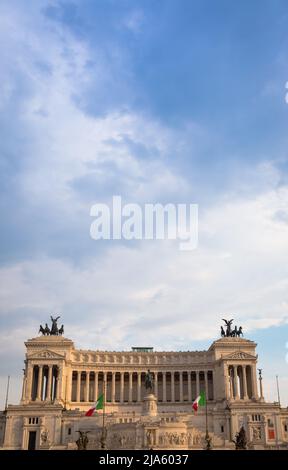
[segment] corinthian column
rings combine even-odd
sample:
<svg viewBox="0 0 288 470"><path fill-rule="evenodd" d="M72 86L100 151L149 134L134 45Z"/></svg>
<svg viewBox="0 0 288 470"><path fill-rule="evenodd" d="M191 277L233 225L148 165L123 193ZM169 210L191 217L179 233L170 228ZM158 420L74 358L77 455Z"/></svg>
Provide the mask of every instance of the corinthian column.
<svg viewBox="0 0 288 470"><path fill-rule="evenodd" d="M235 395L235 399L238 400L239 398L238 380L237 368L238 367L234 365L233 367L234 375L234 385Z"/></svg>
<svg viewBox="0 0 288 470"><path fill-rule="evenodd" d="M129 393L128 400L131 404L132 400L133 386L133 377L132 372L129 372Z"/></svg>
<svg viewBox="0 0 288 470"><path fill-rule="evenodd" d="M179 373L179 380L180 384L179 382L180 390L180 402L183 402L183 373L181 370Z"/></svg>
<svg viewBox="0 0 288 470"><path fill-rule="evenodd" d="M157 398L158 395L158 374L157 370L154 374L154 393Z"/></svg>
<svg viewBox="0 0 288 470"><path fill-rule="evenodd" d="M175 372L173 371L171 371L171 401L174 402L175 402L175 374L174 376Z"/></svg>
<svg viewBox="0 0 288 470"><path fill-rule="evenodd" d="M120 375L120 403L123 403L124 401L124 372L121 372Z"/></svg>
<svg viewBox="0 0 288 470"><path fill-rule="evenodd" d="M29 365L28 364L27 373L27 378L26 395L26 399L30 401L32 398L32 390L33 372L33 366Z"/></svg>
<svg viewBox="0 0 288 470"><path fill-rule="evenodd" d="M81 371L78 370L77 373L77 377L76 394L76 402L80 402L81 383Z"/></svg>
<svg viewBox="0 0 288 470"><path fill-rule="evenodd" d="M230 398L231 399L230 387L230 383L229 368L227 364L225 364L224 367L224 372L225 390L225 398L228 399ZM214 377L213 378L213 383L215 389ZM214 393L214 397L215 399L215 395Z"/></svg>
<svg viewBox="0 0 288 470"><path fill-rule="evenodd" d="M47 389L46 400L51 401L51 397L52 379L52 367L50 364L48 367L48 372Z"/></svg>
<svg viewBox="0 0 288 470"><path fill-rule="evenodd" d="M242 368L243 384L243 399L246 400L248 399L247 386L247 382L246 369L246 365L243 365Z"/></svg>
<svg viewBox="0 0 288 470"><path fill-rule="evenodd" d="M166 402L166 372L165 370L162 374L163 382L162 380L163 384L163 402Z"/></svg>
<svg viewBox="0 0 288 470"><path fill-rule="evenodd" d="M22 394L21 401L23 402L25 400L26 392L27 379L26 376L26 371L24 371L23 378L22 390Z"/></svg>
<svg viewBox="0 0 288 470"><path fill-rule="evenodd" d="M63 371L62 367L58 366L57 369L57 373L55 383L56 390L55 397L56 400L62 399L62 383Z"/></svg>
<svg viewBox="0 0 288 470"><path fill-rule="evenodd" d="M199 375L199 371L196 371L196 396L197 398L200 394L200 384Z"/></svg>
<svg viewBox="0 0 288 470"><path fill-rule="evenodd" d="M257 382L256 371L256 366L254 365L251 366L251 370L252 388L252 392L253 398L257 400L258 398Z"/></svg>
<svg viewBox="0 0 288 470"><path fill-rule="evenodd" d="M192 397L191 380L191 371L189 371L187 372L188 388L188 401L190 402L192 401Z"/></svg>
<svg viewBox="0 0 288 470"><path fill-rule="evenodd" d="M137 375L137 402L141 402L141 372L138 372Z"/></svg>
<svg viewBox="0 0 288 470"><path fill-rule="evenodd" d="M94 389L94 401L97 401L98 399L98 372L95 372L95 376Z"/></svg>
<svg viewBox="0 0 288 470"><path fill-rule="evenodd" d="M206 399L207 401L209 397L208 396L208 372L207 369L204 373L205 381L205 393Z"/></svg>
<svg viewBox="0 0 288 470"><path fill-rule="evenodd" d="M43 371L43 367L41 364L39 367L38 379L37 390L37 396L36 398L37 400L41 400L42 398L42 389Z"/></svg>
<svg viewBox="0 0 288 470"><path fill-rule="evenodd" d="M115 401L115 372L112 372L112 385L111 398L111 402L114 403Z"/></svg>
<svg viewBox="0 0 288 470"><path fill-rule="evenodd" d="M86 371L86 375L85 388L85 402L89 402L89 396L90 380L90 375L89 371Z"/></svg>

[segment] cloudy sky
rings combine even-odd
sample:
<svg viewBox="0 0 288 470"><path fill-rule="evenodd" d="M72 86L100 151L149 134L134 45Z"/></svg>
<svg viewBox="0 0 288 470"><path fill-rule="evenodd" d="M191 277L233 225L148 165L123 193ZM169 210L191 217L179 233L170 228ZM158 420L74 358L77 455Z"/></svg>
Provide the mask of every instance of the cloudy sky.
<svg viewBox="0 0 288 470"><path fill-rule="evenodd" d="M4 403L7 374L12 375L10 401L17 403L20 391L25 339L37 336L39 325L48 321L51 313L61 314L66 336L73 339L77 347L96 349L128 349L132 346L148 345L160 350L184 350L205 349L218 337L221 318L234 318L237 325L243 325L245 336L258 342L259 364L263 369L265 397L276 401L275 373L279 375L282 402L287 404L288 389L288 188L288 105L285 100L288 77L288 6L286 0L217 0L44 0L2 0L0 4L0 105L1 109L0 168L1 247L0 252L0 359L1 407ZM91 205L98 202L111 204L113 195L121 195L124 202L133 203L193 203L199 205L199 245L195 251L179 251L179 241L95 241L90 238Z"/></svg>

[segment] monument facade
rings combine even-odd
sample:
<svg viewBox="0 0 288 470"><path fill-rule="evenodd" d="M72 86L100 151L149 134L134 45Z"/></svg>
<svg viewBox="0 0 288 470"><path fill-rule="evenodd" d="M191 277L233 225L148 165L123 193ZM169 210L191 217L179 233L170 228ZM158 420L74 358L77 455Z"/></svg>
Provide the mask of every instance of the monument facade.
<svg viewBox="0 0 288 470"><path fill-rule="evenodd" d="M213 342L207 351L154 351L152 347L133 347L131 351L96 351L76 349L72 340L64 337L64 326L58 330L57 319L52 318L52 329L47 326L39 328L42 335L28 340L25 344L26 353L21 402L17 405L10 405L0 418L0 443L3 449L75 449L79 433L87 433L86 449L100 449L103 438L103 410L99 410L90 417L85 417L85 413L101 395L105 395L105 446L109 449L202 449L205 445L205 437L208 431L212 448L235 449L234 441L241 428L245 430L248 449L288 449L288 410L281 408L279 403L269 403L264 400L261 374L258 382L256 344L242 337L226 323L226 331L221 327L221 338ZM204 390L206 399L206 407L200 407L195 415L191 404Z"/></svg>

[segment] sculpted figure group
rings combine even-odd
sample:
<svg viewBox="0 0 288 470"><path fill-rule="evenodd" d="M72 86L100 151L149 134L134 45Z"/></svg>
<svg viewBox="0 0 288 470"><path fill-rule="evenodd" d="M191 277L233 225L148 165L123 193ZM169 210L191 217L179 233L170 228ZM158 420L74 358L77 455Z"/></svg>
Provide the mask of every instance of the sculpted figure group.
<svg viewBox="0 0 288 470"><path fill-rule="evenodd" d="M47 323L45 323L45 327L44 328L41 324L38 332L45 336L54 335L63 335L64 333L64 327L63 323L59 329L57 323L57 322L60 317L60 316L55 317L57 318L53 318L53 316L50 316L52 324L50 329Z"/></svg>

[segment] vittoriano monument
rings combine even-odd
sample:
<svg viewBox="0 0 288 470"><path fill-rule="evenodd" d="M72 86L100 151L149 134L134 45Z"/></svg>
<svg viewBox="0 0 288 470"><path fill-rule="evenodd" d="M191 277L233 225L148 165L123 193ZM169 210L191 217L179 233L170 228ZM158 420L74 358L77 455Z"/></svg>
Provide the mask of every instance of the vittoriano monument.
<svg viewBox="0 0 288 470"><path fill-rule="evenodd" d="M52 324L50 329L47 323L45 323L45 327L44 328L41 324L38 332L43 334L44 335L48 336L51 335L63 335L64 333L64 327L63 323L59 329L58 328L57 322L60 317L60 316L55 317L57 318L53 318L53 316L50 316Z"/></svg>
<svg viewBox="0 0 288 470"><path fill-rule="evenodd" d="M232 329L232 324L234 319L229 320L223 319L222 319L224 322L226 327L226 331L222 325L221 328L221 337L238 337L242 336L243 338L243 332L242 327L241 325L238 330L236 324L234 329Z"/></svg>
<svg viewBox="0 0 288 470"><path fill-rule="evenodd" d="M269 402L264 398L265 384L261 368L257 375L258 359L255 342L243 337L242 328L234 326L233 319L223 319L220 336L202 351L158 349L145 345L119 350L102 350L96 342L94 349L84 349L74 343L73 339L63 335L64 326L58 325L60 314L54 312L46 325L40 326L40 333L25 341L25 364L20 404L8 404L4 412L0 413L0 449L15 450L98 450L103 449L128 451L136 449L173 450L193 450L288 449L288 408L280 406L279 402ZM196 415L192 412L194 401L200 405ZM204 407L199 402L204 393L205 399ZM93 415L87 415L87 411L95 407Z"/></svg>

